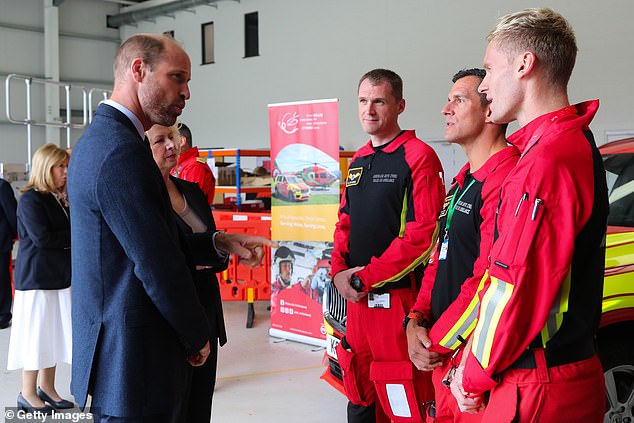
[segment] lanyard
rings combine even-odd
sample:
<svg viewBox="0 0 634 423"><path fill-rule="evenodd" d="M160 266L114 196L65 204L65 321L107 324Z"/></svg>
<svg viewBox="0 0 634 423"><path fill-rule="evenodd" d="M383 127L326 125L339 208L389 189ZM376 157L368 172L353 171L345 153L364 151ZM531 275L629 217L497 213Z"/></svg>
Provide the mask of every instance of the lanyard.
<svg viewBox="0 0 634 423"><path fill-rule="evenodd" d="M454 211L457 204L464 196L470 187L474 184L476 180L472 179L465 189L461 192L456 202L457 193L458 195L458 189L453 195L447 212L447 216L445 228L445 234L449 233L449 230Z"/></svg>

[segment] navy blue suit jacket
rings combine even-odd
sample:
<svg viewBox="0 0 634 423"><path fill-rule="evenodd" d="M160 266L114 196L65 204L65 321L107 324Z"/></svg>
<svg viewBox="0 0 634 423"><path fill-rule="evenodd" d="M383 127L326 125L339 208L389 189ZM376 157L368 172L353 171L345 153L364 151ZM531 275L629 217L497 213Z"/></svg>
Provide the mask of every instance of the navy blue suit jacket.
<svg viewBox="0 0 634 423"><path fill-rule="evenodd" d="M17 204L13 190L8 182L0 178L0 252L11 252L13 245L13 241L16 237L17 233L17 229L16 212Z"/></svg>
<svg viewBox="0 0 634 423"><path fill-rule="evenodd" d="M187 379L186 356L201 349L209 338L205 315L197 297L191 275L181 248L165 184L148 147L128 118L113 107L101 103L93 120L74 148L70 163L68 193L71 206L72 265L73 269L73 361L71 390L77 402L83 407L88 393L92 393L92 406L101 408L100 413L120 417L169 413L179 408L185 394Z"/></svg>
<svg viewBox="0 0 634 423"><path fill-rule="evenodd" d="M22 290L45 289L61 289L68 288L71 283L71 249L70 224L68 212L54 197L52 193L41 193L29 188L20 197L17 212L19 240L18 251L15 266L15 289Z"/></svg>

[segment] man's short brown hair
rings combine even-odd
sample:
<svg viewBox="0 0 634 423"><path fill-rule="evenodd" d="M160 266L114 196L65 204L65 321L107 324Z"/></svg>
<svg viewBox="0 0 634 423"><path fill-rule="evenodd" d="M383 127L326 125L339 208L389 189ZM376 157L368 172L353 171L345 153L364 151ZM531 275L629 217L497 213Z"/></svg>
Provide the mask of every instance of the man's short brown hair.
<svg viewBox="0 0 634 423"><path fill-rule="evenodd" d="M115 57L114 64L114 73L115 79L122 80L125 76L125 70L130 64L134 58L141 57L144 63L152 70L153 65L161 60L165 51L166 43L174 40L170 37L154 34L135 34L126 39L119 48Z"/></svg>
<svg viewBox="0 0 634 423"><path fill-rule="evenodd" d="M364 74L359 81L358 88L359 88L362 82L367 79L373 84L371 85L376 85L384 81L386 81L391 85L392 93L396 100L398 101L402 100L403 96L403 83L401 77L393 71L385 69L374 69Z"/></svg>

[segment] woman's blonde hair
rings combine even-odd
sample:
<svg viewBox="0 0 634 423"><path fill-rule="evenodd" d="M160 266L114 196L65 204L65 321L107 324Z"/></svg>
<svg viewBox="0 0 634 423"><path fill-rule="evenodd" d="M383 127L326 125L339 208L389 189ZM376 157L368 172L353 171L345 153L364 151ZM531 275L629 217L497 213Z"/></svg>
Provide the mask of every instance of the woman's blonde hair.
<svg viewBox="0 0 634 423"><path fill-rule="evenodd" d="M34 154L32 160L32 168L30 172L28 184L24 187L22 192L32 188L40 192L48 193L58 191L53 178L52 172L52 168L61 162L68 161L70 156L67 151L51 143L47 143L38 149Z"/></svg>

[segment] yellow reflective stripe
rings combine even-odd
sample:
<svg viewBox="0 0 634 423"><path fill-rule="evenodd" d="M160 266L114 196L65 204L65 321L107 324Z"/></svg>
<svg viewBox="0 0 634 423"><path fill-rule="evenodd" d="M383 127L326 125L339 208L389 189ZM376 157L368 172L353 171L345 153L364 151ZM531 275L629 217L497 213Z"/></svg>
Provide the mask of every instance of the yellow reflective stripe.
<svg viewBox="0 0 634 423"><path fill-rule="evenodd" d="M397 274L392 277L382 281L376 283L371 287L376 288L381 287L388 283L400 280L408 273L414 269L421 264L426 264L428 261L432 251L435 246L435 242L431 242L427 250L426 250L408 266L403 270ZM436 222L434 231L431 240L435 240L438 238L439 228L438 222Z"/></svg>
<svg viewBox="0 0 634 423"><path fill-rule="evenodd" d="M481 306L480 317L476 326L472 348L475 357L485 370L489 365L490 358L493 341L501 315L510 299L514 289L513 285L505 282L495 277L491 277L491 283L484 296Z"/></svg>
<svg viewBox="0 0 634 423"><path fill-rule="evenodd" d="M404 195L400 220L400 226L398 238L402 238L404 234L406 225L406 214L408 206L407 199L408 195L407 188Z"/></svg>
<svg viewBox="0 0 634 423"><path fill-rule="evenodd" d="M547 342L551 339L560 328L563 322L564 313L568 312L569 299L571 284L571 274L570 270L563 282L553 306L550 311L545 325L540 334L543 348L545 347Z"/></svg>
<svg viewBox="0 0 634 423"><path fill-rule="evenodd" d="M488 278L488 269L487 269L480 282L474 296L465 310L456 322L449 330L439 343L439 345L452 350L457 349L462 342L456 337L459 335L464 339L468 338L475 326L477 319L477 315L479 307L479 293L484 287L485 283Z"/></svg>

